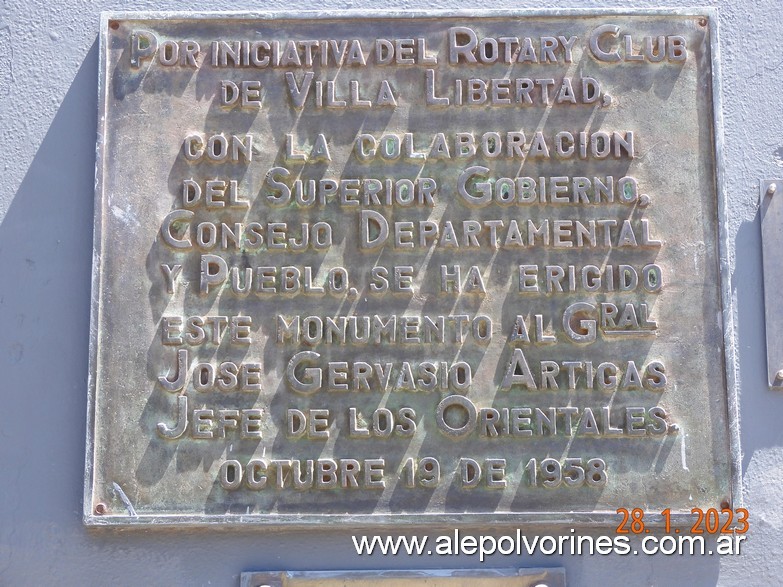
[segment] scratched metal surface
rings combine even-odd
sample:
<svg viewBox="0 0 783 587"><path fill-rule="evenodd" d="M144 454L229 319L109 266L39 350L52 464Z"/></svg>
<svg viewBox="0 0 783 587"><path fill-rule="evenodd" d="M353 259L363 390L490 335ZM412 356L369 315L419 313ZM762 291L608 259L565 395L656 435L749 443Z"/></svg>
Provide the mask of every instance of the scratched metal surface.
<svg viewBox="0 0 783 587"><path fill-rule="evenodd" d="M117 15L103 20L92 339L91 406L84 518L88 524L186 523L308 525L314 522L365 524L401 523L608 522L618 506L689 512L691 507L715 507L732 498L732 446L729 440L719 252L719 203L711 60L714 33L703 16L602 14L505 15L344 18L241 15L200 18ZM130 67L130 30L152 30L160 38L197 40L204 46L217 39L361 39L368 47L375 38L424 38L441 62L435 67L445 93L453 77L594 77L611 99L584 105L432 108L424 103L425 65L313 69L317 79L333 80L344 97L354 79L373 96L381 79L388 79L399 103L393 108L296 110L288 101L283 68L249 69ZM661 248L567 250L547 247L395 250L388 246L368 253L358 250L359 207L269 207L265 179L270 168L281 164L303 178L432 177L439 183L434 206L383 209L389 221L452 220L630 219L637 231L646 218ZM637 438L563 434L549 436L484 438L476 432L455 439L437 429L436 406L456 390L295 393L284 379L288 361L301 350L318 351L320 366L329 361L393 363L393 381L403 361L468 362L474 383L462 392L477 408L592 408L597 416L608 405L618 427L625 407L664 408L669 425L666 434ZM525 131L627 130L636 133L635 160L536 160L478 157L437 161L359 162L351 150L356 134L413 133L416 144L429 143L436 132ZM252 201L249 210L219 213L196 209L193 222L328 222L334 226L334 245L326 252L175 250L159 236L162 220L180 205L183 179L238 179L241 192ZM487 315L495 327L490 343L298 345L276 343L276 316ZM165 391L156 380L175 368L177 347L160 344L162 316L248 315L253 319L252 344L245 348L224 343L188 347L190 362L232 360L262 363L261 392L197 392L190 382L182 394ZM457 195L456 178L470 165L487 166L489 176L633 176L650 202L594 206L540 205L469 207ZM228 458L244 463L254 459L385 459L385 489L294 490L290 487L226 490L219 481L220 464ZM563 373L557 389L500 388L515 345L535 368L542 361L665 363L667 382L664 390L568 390ZM352 290L340 295L235 295L221 288L199 295L199 254L212 252L239 267L309 265L321 280L328 267L345 266ZM571 65L446 65L446 33L451 26L471 26L482 36L566 34L579 36ZM650 265L662 266L664 287L657 293L623 292L519 294L517 265ZM588 55L584 42L592 29L609 21L636 35L680 34L688 40L689 58L684 64L599 63ZM593 344L575 344L562 336L562 312L575 302L648 305L659 330L652 336L599 335ZM261 440L223 439L161 438L158 423L173 427L179 394L187 396L190 408L264 409ZM603 458L608 476L606 485L550 488L530 486L525 467L530 459ZM256 139L251 163L187 162L181 142L190 132L253 134ZM347 409L352 406L366 417L378 408L416 410L417 431L413 437L349 438ZM328 440L289 439L284 429L288 409L328 408L335 421ZM459 459L506 459L506 488L460 488ZM218 102L220 80L261 80L264 105L259 111L222 108ZM416 294L372 294L368 275L373 266L413 265ZM440 265L480 266L487 292L456 295L440 291ZM329 138L330 163L283 163L286 132L312 144L318 132ZM443 474L436 488L408 487L396 476L406 458L437 457ZM518 314L531 323L538 312L558 338L557 344L509 343L509 334ZM168 294L160 264L183 264L182 282ZM300 82L304 68L292 68Z"/></svg>

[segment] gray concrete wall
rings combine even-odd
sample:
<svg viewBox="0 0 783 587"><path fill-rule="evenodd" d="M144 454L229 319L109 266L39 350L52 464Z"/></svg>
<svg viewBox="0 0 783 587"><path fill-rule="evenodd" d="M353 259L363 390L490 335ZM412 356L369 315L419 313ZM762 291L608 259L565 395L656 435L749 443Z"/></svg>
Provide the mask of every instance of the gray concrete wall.
<svg viewBox="0 0 783 587"><path fill-rule="evenodd" d="M101 10L189 10L198 5L171 0L157 2L5 0L0 7L0 294L0 463L0 585L237 585L242 570L286 569L479 567L477 557L356 557L348 531L294 532L86 531L81 520L87 378L98 62L98 15ZM770 392L766 386L763 297L757 197L760 178L783 177L783 54L779 40L783 19L780 0L713 0L701 3L719 9L723 87L726 186L729 205L730 279L735 305L744 500L751 513L751 531L742 557L490 557L487 566L565 566L571 585L781 585L778 563L783 557L783 392ZM216 0L210 9L380 8L369 0L332 0L296 5L280 1L237 4ZM515 3L484 0L480 8L563 8L563 2L523 0ZM405 0L396 8L462 8L457 0ZM631 4L615 0L597 2L568 0L567 7L627 7ZM657 0L637 0L635 8L658 7Z"/></svg>

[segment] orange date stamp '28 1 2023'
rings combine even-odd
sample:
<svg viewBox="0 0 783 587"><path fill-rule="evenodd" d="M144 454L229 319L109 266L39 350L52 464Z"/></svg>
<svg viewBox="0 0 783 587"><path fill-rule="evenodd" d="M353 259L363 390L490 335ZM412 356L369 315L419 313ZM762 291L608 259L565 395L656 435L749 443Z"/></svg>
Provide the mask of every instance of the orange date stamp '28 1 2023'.
<svg viewBox="0 0 783 587"><path fill-rule="evenodd" d="M700 508L692 508L691 513L695 518L688 532L692 534L746 534L749 529L749 511L744 508L738 508L734 510L726 508L721 509L711 508L704 510ZM626 508L618 508L615 513L622 515L622 519L616 529L617 534L644 534L652 532L645 524L644 517L644 511L640 508L634 508L630 510ZM663 518L663 529L666 534L672 533L679 534L682 530L676 527L672 529L671 510L668 508L661 511L659 515Z"/></svg>

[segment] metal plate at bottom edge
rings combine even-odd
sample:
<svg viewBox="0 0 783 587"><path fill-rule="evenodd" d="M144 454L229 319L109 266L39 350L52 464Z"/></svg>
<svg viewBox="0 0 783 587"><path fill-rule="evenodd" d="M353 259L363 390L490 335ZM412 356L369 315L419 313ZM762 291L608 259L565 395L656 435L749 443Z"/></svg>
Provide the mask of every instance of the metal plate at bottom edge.
<svg viewBox="0 0 783 587"><path fill-rule="evenodd" d="M434 587L566 587L565 570L561 568L532 568L512 569L476 569L392 570L350 571L293 571L245 572L241 574L240 587L405 587L414 584L419 584Z"/></svg>

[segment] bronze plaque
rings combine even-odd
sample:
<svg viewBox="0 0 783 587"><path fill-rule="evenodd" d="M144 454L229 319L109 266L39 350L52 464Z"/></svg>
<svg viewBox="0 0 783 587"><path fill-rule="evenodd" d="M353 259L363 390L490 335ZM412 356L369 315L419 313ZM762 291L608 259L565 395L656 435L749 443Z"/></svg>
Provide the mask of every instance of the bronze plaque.
<svg viewBox="0 0 783 587"><path fill-rule="evenodd" d="M724 342L725 290L721 283L721 197L713 15L670 12L399 13L374 14L108 14L102 18L90 394L85 516L87 524L220 523L307 526L313 524L617 523L620 507L679 514L733 503L735 446L730 431L733 395Z"/></svg>

